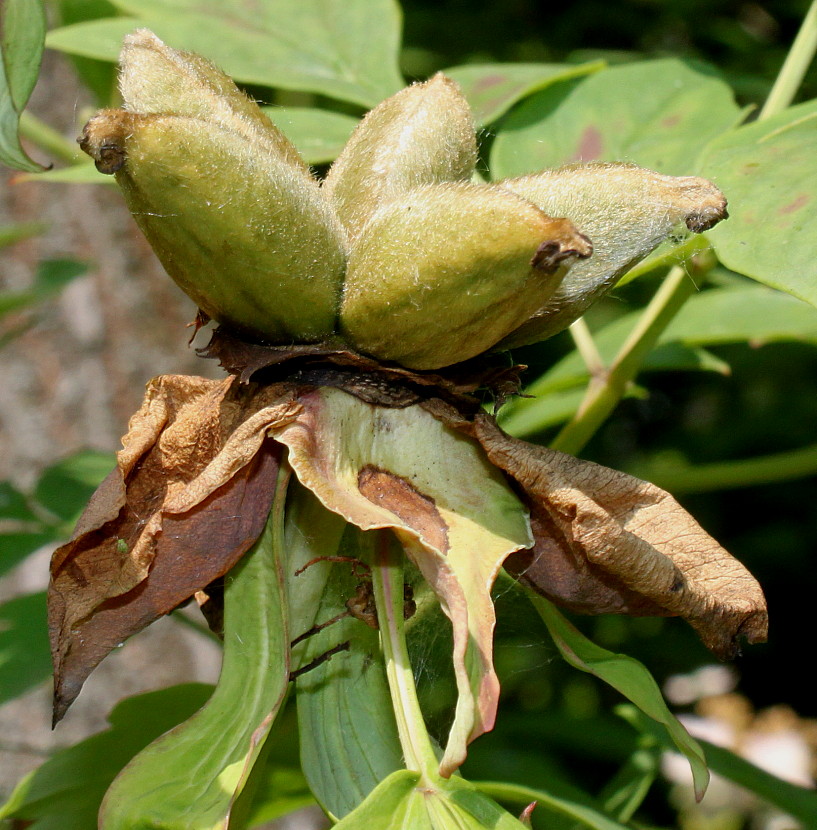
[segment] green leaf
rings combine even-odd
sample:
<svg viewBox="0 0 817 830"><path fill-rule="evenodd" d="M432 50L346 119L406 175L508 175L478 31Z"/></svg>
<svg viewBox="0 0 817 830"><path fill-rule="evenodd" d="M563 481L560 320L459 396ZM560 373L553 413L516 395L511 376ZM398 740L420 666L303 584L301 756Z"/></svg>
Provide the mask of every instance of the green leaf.
<svg viewBox="0 0 817 830"><path fill-rule="evenodd" d="M75 745L56 752L50 759L19 782L4 806L0 807L0 820L13 818L34 822L28 830L87 830L97 826L97 813L104 793L119 770L140 750L152 740L190 716L205 703L212 690L212 686L201 684L185 684L125 699L118 704L109 715L110 728Z"/></svg>
<svg viewBox="0 0 817 830"><path fill-rule="evenodd" d="M51 662L46 617L45 591L15 598L0 605L0 705L18 696L45 680L51 675Z"/></svg>
<svg viewBox="0 0 817 830"><path fill-rule="evenodd" d="M232 813L286 693L289 679L289 638L286 600L283 588L283 506L287 489L279 483L270 517L260 539L225 578L224 615L224 654L220 679L209 702L190 719L152 743L133 760L111 785L100 811L100 830L143 830L160 827L170 830L212 830L228 827Z"/></svg>
<svg viewBox="0 0 817 830"><path fill-rule="evenodd" d="M596 160L632 162L670 175L687 175L696 172L698 155L709 141L735 125L741 115L729 87L717 78L675 59L661 59L608 68L582 79L554 85L527 99L508 116L492 148L491 167L493 179L516 176L571 162Z"/></svg>
<svg viewBox="0 0 817 830"><path fill-rule="evenodd" d="M66 524L72 524L82 511L96 488L116 465L114 454L94 451L81 451L61 461L45 470L36 485L34 496L40 504Z"/></svg>
<svg viewBox="0 0 817 830"><path fill-rule="evenodd" d="M96 170L95 165L91 162L81 162L67 167L49 170L38 174L21 174L20 181L30 181L34 180L42 182L73 184L98 184L110 186L116 186L116 181L114 177L105 175Z"/></svg>
<svg viewBox="0 0 817 830"><path fill-rule="evenodd" d="M35 222L27 222L7 226L0 228L0 249L16 243L16 242L36 236L44 232L48 226L43 223Z"/></svg>
<svg viewBox="0 0 817 830"><path fill-rule="evenodd" d="M42 56L46 21L42 0L6 0L0 10L0 27L2 34L0 45L0 163L16 169L34 172L44 169L24 152L19 139L19 118L36 83Z"/></svg>
<svg viewBox="0 0 817 830"><path fill-rule="evenodd" d="M7 573L30 554L47 544L57 541L58 537L51 529L44 531L25 531L4 533L0 534L0 575Z"/></svg>
<svg viewBox="0 0 817 830"><path fill-rule="evenodd" d="M356 808L377 785L391 773L402 768L402 755L377 631L356 619L347 617L309 638L301 660L302 664L310 662L340 643L350 642L349 653L339 654L320 666L305 673L296 681L302 765L311 789L318 801L333 816L342 817ZM356 594L349 563L311 565L310 570L324 569L324 592L316 620L320 624L345 611L345 602ZM314 547L312 555L337 555L361 558L361 531L348 524L340 548L319 553ZM291 580L292 592L296 592L304 574ZM301 558L289 558L294 568Z"/></svg>
<svg viewBox="0 0 817 830"><path fill-rule="evenodd" d="M548 601L541 597L532 596L531 600L545 623L559 651L568 663L576 668L594 675L610 685L626 697L648 716L665 727L675 746L689 761L693 776L696 794L701 799L709 782L709 773L702 749L669 710L653 677L641 663L631 657L611 652L593 643L580 632Z"/></svg>
<svg viewBox="0 0 817 830"><path fill-rule="evenodd" d="M662 752L654 738L641 739L640 744L616 774L605 786L600 795L606 812L613 814L619 821L629 821L641 805L659 774Z"/></svg>
<svg viewBox="0 0 817 830"><path fill-rule="evenodd" d="M37 521L37 518L32 511L24 494L7 481L2 481L0 484L0 520L7 519L16 520L22 522L26 522Z"/></svg>
<svg viewBox="0 0 817 830"><path fill-rule="evenodd" d="M551 812L577 821L581 827L589 827L595 830L626 830L625 826L600 811L581 803L575 802L563 797L558 797L544 790L509 783L480 781L474 783L479 791L498 801L517 804L523 807L533 802Z"/></svg>
<svg viewBox="0 0 817 830"><path fill-rule="evenodd" d="M335 825L335 830L404 830L409 827L413 830L499 830L520 830L525 826L483 794L472 784L460 778L438 779L432 782L421 779L419 773L401 769L381 783L358 808ZM621 830L620 826L614 825L610 829Z"/></svg>
<svg viewBox="0 0 817 830"><path fill-rule="evenodd" d="M98 103L103 106L110 106L113 102L116 85L116 70L110 63L79 57L73 57L72 62L83 84L93 92ZM116 15L116 8L107 0L57 0L59 15L59 23L64 26L85 21L109 17Z"/></svg>
<svg viewBox="0 0 817 830"><path fill-rule="evenodd" d="M457 82L460 86L473 111L476 123L484 126L495 121L522 99L555 83L583 76L600 70L606 65L602 60L573 65L569 64L522 63L470 64L451 67L441 71Z"/></svg>
<svg viewBox="0 0 817 830"><path fill-rule="evenodd" d="M765 771L727 749L701 739L707 762L712 771L755 794L760 798L777 807L786 814L801 821L804 827L817 827L817 792L788 782ZM658 741L665 749L673 750L673 741L663 728L630 706L617 706L617 713L637 729Z"/></svg>
<svg viewBox="0 0 817 830"><path fill-rule="evenodd" d="M324 164L334 160L359 122L358 118L329 111L312 108L288 107L264 107L265 114L288 136L308 164Z"/></svg>
<svg viewBox="0 0 817 830"><path fill-rule="evenodd" d="M31 288L20 291L6 291L0 292L0 317L41 302L64 287L67 283L86 272L87 266L83 263L67 260L46 260L39 264L34 284Z"/></svg>
<svg viewBox="0 0 817 830"><path fill-rule="evenodd" d="M815 133L817 129L817 100L791 108L776 116L741 127L716 139L708 149L703 162L703 172L724 190L729 200L730 218L710 234L720 260L731 269L817 305L817 260L814 256L814 241L817 236L817 193L813 185L817 172Z"/></svg>
<svg viewBox="0 0 817 830"><path fill-rule="evenodd" d="M72 54L111 61L116 60L125 33L147 26L172 47L196 52L210 59L238 81L286 89L305 90L370 107L404 86L397 64L401 24L399 7L393 0L348 0L341 4L328 4L319 0L279 0L274 4L240 0L218 5L204 0L116 0L115 6L135 17L106 19L72 25L48 32L47 46Z"/></svg>
<svg viewBox="0 0 817 830"><path fill-rule="evenodd" d="M657 347L650 354L643 365L643 371L698 370L728 373L728 365L701 347L747 342L755 346L771 342L792 341L817 344L817 314L812 307L786 294L753 283L734 288L713 288L692 296L662 334ZM500 421L505 429L517 436L529 435L565 420L573 414L569 407L575 402L577 407L583 391L576 391L590 380L587 367L578 353L574 350L524 390L534 398L512 400L501 410ZM609 365L639 320L642 312L633 312L623 316L594 334L594 341L604 362Z"/></svg>

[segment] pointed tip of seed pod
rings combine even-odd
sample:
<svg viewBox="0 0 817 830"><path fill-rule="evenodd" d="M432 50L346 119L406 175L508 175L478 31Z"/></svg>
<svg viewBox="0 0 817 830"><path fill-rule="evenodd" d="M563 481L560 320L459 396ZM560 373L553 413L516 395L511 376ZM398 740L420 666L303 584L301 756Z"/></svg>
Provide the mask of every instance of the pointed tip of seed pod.
<svg viewBox="0 0 817 830"><path fill-rule="evenodd" d="M729 214L727 208L727 204L726 199L722 197L717 203L703 207L702 209L688 215L685 221L686 226L691 232L700 233L709 230L721 221L728 218Z"/></svg>
<svg viewBox="0 0 817 830"><path fill-rule="evenodd" d="M593 247L591 240L583 234L577 232L572 239L572 244L566 244L562 241L549 239L540 244L532 258L530 263L533 268L547 275L554 274L565 261L573 258L586 259L592 255Z"/></svg>
<svg viewBox="0 0 817 830"><path fill-rule="evenodd" d="M165 47L164 42L155 35L150 29L144 28L140 28L126 35L123 40L123 48L148 48Z"/></svg>
<svg viewBox="0 0 817 830"><path fill-rule="evenodd" d="M133 122L133 114L121 109L105 109L93 116L86 124L77 140L80 148L92 158L98 171L107 175L112 175L121 169L126 161L125 140L132 130Z"/></svg>

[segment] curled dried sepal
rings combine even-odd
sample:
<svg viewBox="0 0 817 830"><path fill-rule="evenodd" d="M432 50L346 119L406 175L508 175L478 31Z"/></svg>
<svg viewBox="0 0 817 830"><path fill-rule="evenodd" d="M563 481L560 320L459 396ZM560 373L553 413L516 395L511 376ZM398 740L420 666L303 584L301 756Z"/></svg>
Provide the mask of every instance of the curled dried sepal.
<svg viewBox="0 0 817 830"><path fill-rule="evenodd" d="M502 186L529 200L551 215L566 216L594 241L594 253L590 260L575 265L556 292L536 311L531 319L502 341L499 347L510 348L543 340L563 330L612 287L623 274L647 255L681 224L694 233L708 230L727 216L725 198L718 188L703 178L665 176L632 164L616 163L591 163L572 165L501 182Z"/></svg>
<svg viewBox="0 0 817 830"><path fill-rule="evenodd" d="M529 506L536 545L505 563L525 584L560 604L583 613L621 613L635 615L670 615L683 617L695 628L705 645L721 657L735 656L740 638L752 643L766 641L768 616L762 590L750 573L698 525L670 494L649 483L611 469L505 435L488 416L479 415L474 429L490 460L519 483Z"/></svg>
<svg viewBox="0 0 817 830"><path fill-rule="evenodd" d="M472 113L457 84L438 72L429 82L413 84L382 102L363 119L330 170L324 184L324 192L336 210L351 239L356 239L371 216L381 205L417 186L439 182L470 179L477 160L476 138Z"/></svg>
<svg viewBox="0 0 817 830"><path fill-rule="evenodd" d="M115 174L131 212L169 274L209 317L232 328L269 341L315 341L332 334L343 277L344 256L339 225L320 196L318 184L305 169L291 163L274 148L251 141L216 122L172 115L142 115L120 110L103 110L89 121L81 137L81 147L95 159L100 170Z"/></svg>
<svg viewBox="0 0 817 830"><path fill-rule="evenodd" d="M281 456L281 447L265 440L267 428L292 418L298 409L289 387L277 386L248 390L232 378L220 382L169 375L150 381L142 408L132 418L117 459L118 466L96 492L80 520L71 541L54 551L48 597L50 635L55 672L54 721L60 719L95 666L116 646L227 572L260 535L269 511Z"/></svg>
<svg viewBox="0 0 817 830"><path fill-rule="evenodd" d="M495 186L453 182L416 188L380 208L368 223L350 255L341 310L341 332L355 348L380 359L395 361L411 369L434 369L457 363L486 351L530 317L556 291L565 274L577 259L588 257L593 250L590 241L567 220L550 218L529 202Z"/></svg>

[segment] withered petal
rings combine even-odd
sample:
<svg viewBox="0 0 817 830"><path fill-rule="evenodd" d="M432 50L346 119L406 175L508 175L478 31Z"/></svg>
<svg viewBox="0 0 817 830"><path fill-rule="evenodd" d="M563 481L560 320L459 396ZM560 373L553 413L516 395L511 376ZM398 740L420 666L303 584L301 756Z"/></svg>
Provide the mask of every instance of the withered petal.
<svg viewBox="0 0 817 830"><path fill-rule="evenodd" d="M617 471L506 436L489 416L479 415L473 430L492 462L518 482L530 506L536 545L533 552L518 554L507 563L530 587L556 601L585 613L612 613L675 615L685 618L696 630L706 646L721 657L735 656L739 637L754 642L766 641L768 615L763 593L752 575L697 524L670 494L653 485Z"/></svg>
<svg viewBox="0 0 817 830"><path fill-rule="evenodd" d="M143 406L131 420L115 469L99 488L80 520L73 539L53 553L49 594L49 625L55 673L55 722L61 718L91 671L111 649L225 573L254 542L262 530L271 504L282 448L266 437L268 429L293 417L298 408L292 388L282 384L267 388L241 387L234 378L216 382L197 378L166 376L149 382Z"/></svg>

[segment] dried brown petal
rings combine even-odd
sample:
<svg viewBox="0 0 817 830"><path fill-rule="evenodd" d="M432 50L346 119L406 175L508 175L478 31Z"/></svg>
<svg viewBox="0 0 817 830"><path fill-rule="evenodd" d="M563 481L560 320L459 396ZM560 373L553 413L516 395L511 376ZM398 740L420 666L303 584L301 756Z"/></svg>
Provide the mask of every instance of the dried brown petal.
<svg viewBox="0 0 817 830"><path fill-rule="evenodd" d="M118 458L118 468L103 482L79 522L73 539L53 554L49 594L49 622L55 671L55 720L59 720L78 693L88 674L112 648L226 572L254 542L263 528L272 499L281 449L266 437L269 428L292 419L298 408L290 388L280 385L264 389L241 387L234 378L219 382L167 375L150 382L142 409L132 418Z"/></svg>
<svg viewBox="0 0 817 830"><path fill-rule="evenodd" d="M682 616L696 629L706 646L723 658L736 654L738 637L761 643L767 636L767 610L761 589L749 572L710 537L670 494L649 483L599 465L506 436L488 416L479 415L473 428L491 460L520 484L531 506L536 547L529 561L519 557L508 564L513 571L524 571L524 581L537 591L562 604L587 613L665 614Z"/></svg>

